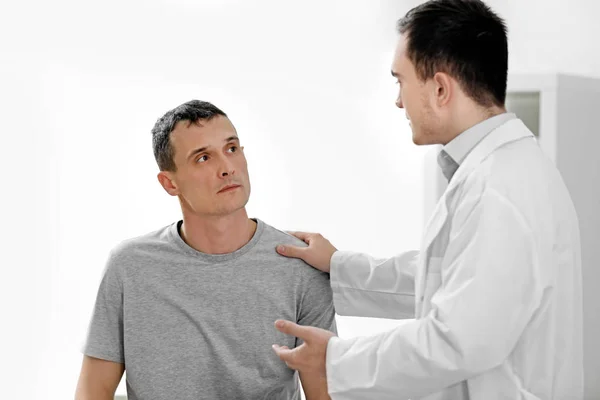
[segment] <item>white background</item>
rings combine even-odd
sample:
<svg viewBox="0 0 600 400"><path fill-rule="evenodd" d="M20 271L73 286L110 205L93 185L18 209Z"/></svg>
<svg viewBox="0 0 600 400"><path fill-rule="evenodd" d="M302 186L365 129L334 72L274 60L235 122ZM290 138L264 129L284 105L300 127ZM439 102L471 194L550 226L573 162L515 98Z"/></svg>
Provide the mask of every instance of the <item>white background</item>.
<svg viewBox="0 0 600 400"><path fill-rule="evenodd" d="M396 88L389 73L395 39L395 21L419 1L381 1L153 0L88 2L59 0L50 2L26 1L0 5L0 93L1 251L0 300L1 398L38 399L67 399L73 396L81 359L80 351L108 250L121 240L159 228L180 217L179 204L159 187L149 133L156 119L173 106L194 98L211 101L229 114L246 149L252 184L249 214L281 229L322 231L338 248L386 256L418 247L423 223L423 156L428 149L414 146L403 111L395 109ZM556 71L600 77L600 25L594 20L600 9L598 1L491 0L487 2L509 23L510 72ZM390 321L339 318L339 335L345 337L374 333L394 326Z"/></svg>

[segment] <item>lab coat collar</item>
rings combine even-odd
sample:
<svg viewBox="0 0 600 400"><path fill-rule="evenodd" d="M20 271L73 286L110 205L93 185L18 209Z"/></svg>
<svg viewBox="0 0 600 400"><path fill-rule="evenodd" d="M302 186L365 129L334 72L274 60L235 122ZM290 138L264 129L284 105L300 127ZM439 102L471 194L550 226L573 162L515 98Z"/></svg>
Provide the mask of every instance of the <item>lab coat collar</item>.
<svg viewBox="0 0 600 400"><path fill-rule="evenodd" d="M489 133L468 155L458 169L449 184L447 188L437 203L436 207L425 229L425 232L421 246L421 253L423 257L427 257L427 251L433 240L437 236L445 221L448 213L447 204L447 198L458 186L462 184L471 171L481 164L490 154L500 147L508 143L529 137L534 137L531 132L520 119L516 118L508 121Z"/></svg>

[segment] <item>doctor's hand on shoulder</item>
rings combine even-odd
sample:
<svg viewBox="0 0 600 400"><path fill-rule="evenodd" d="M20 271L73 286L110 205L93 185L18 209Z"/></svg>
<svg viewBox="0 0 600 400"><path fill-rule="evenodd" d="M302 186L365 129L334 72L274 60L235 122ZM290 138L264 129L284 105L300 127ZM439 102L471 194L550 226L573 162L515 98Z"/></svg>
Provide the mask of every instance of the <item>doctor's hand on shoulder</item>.
<svg viewBox="0 0 600 400"><path fill-rule="evenodd" d="M288 245L278 245L276 249L279 254L289 257L297 258L301 259L308 264L321 271L328 273L330 272L330 262L333 255L337 250L328 240L318 233L296 232L287 232L309 244L308 247L300 247Z"/></svg>

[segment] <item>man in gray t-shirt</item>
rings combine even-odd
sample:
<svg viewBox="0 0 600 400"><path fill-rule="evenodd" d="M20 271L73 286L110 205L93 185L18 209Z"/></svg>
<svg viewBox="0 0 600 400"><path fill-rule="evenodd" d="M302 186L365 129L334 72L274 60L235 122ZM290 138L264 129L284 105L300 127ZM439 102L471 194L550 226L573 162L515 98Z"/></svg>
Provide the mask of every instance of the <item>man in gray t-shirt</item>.
<svg viewBox="0 0 600 400"><path fill-rule="evenodd" d="M246 161L235 130L225 114L209 102L190 101L170 111L158 121L153 131L154 154L161 170L158 179L167 193L179 197L184 219L146 235L124 241L111 251L98 293L84 351L84 360L77 390L76 399L111 399L125 369L129 400L266 399L300 399L298 376L282 362L272 350L271 345L280 343L292 349L301 344L300 340L285 335L274 329L274 320L283 319L335 331L335 315L328 275L310 267L302 261L281 256L274 251L278 243L306 244L256 219L248 219L245 207L250 191ZM326 381L323 376L299 375L307 399L328 399Z"/></svg>

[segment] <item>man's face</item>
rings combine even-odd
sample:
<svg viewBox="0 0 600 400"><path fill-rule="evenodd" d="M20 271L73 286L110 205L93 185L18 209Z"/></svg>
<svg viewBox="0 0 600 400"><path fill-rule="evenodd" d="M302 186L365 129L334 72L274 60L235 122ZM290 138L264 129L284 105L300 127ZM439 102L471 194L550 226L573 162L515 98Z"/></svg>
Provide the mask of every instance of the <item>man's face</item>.
<svg viewBox="0 0 600 400"><path fill-rule="evenodd" d="M399 92L396 104L399 108L403 108L409 121L413 135L413 142L418 145L430 144L437 143L435 136L438 129L438 118L435 114L431 104L433 88L430 83L421 81L418 77L414 65L407 56L407 44L405 35L401 35L397 45L392 66L392 75L397 78L399 88Z"/></svg>
<svg viewBox="0 0 600 400"><path fill-rule="evenodd" d="M183 207L196 215L211 216L221 216L228 215L242 208L247 204L250 193L250 185L246 159L239 141L235 128L227 117L217 116L208 121L204 120L197 123L191 123L187 121L179 121L170 135L170 141L174 151L174 161L177 168L176 172L170 172L176 190L170 193L179 196Z"/></svg>

